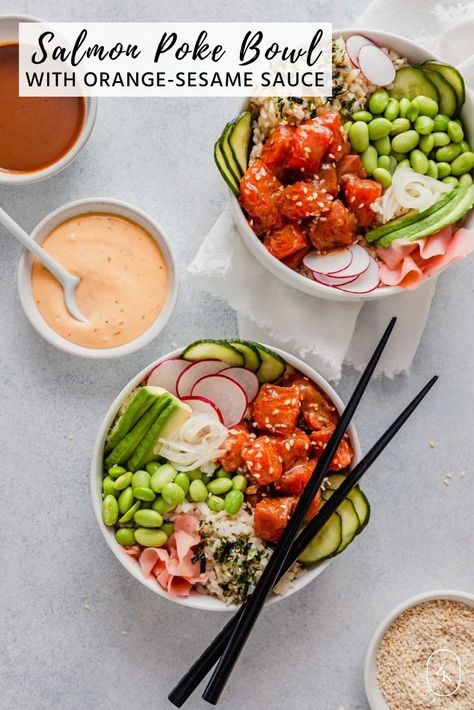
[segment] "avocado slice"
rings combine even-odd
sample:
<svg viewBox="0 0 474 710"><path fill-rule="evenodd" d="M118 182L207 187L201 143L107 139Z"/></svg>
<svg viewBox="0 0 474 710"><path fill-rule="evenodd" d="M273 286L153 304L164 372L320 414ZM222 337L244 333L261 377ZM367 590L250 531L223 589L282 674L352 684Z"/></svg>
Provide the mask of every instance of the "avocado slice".
<svg viewBox="0 0 474 710"><path fill-rule="evenodd" d="M172 395L172 400L176 407L173 412L171 412L159 436L165 439L184 424L191 416L193 411L189 405L175 397ZM157 443L154 448L154 454L158 456L161 444Z"/></svg>
<svg viewBox="0 0 474 710"><path fill-rule="evenodd" d="M141 440L126 464L128 470L134 472L143 468L149 462L156 458L155 447L168 421L178 408L175 397L173 397L159 414L147 431L145 435Z"/></svg>
<svg viewBox="0 0 474 710"><path fill-rule="evenodd" d="M389 246L394 240L403 238L414 241L434 233L449 225L454 223L461 219L474 204L474 185L468 186L459 186L454 189L455 194L452 200L443 207L427 217L411 225L404 229L403 228L387 235L378 242L380 246Z"/></svg>
<svg viewBox="0 0 474 710"><path fill-rule="evenodd" d="M105 460L105 464L106 469L110 468L112 465L124 463L133 453L137 448L159 415L171 402L171 394L164 392L136 423L132 429L122 438L109 454Z"/></svg>
<svg viewBox="0 0 474 710"><path fill-rule="evenodd" d="M121 441L137 422L165 391L162 387L145 386L139 389L126 407L124 411L108 434L105 447L105 452L107 453L112 450Z"/></svg>
<svg viewBox="0 0 474 710"><path fill-rule="evenodd" d="M440 199L431 206L422 212L416 211L412 211L398 218L377 227L369 231L365 236L366 240L369 242L377 241L386 235L404 228L432 214L437 211L454 198L455 194L454 189L449 192L444 194Z"/></svg>

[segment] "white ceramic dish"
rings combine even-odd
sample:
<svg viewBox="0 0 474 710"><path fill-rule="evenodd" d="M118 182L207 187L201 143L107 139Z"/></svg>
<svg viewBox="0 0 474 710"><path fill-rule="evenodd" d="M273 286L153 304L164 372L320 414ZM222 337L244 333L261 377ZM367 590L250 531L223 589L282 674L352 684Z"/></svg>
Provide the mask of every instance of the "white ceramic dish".
<svg viewBox="0 0 474 710"><path fill-rule="evenodd" d="M85 119L79 136L67 153L58 161L42 169L30 172L11 172L0 169L0 185L14 185L34 183L48 178L56 174L68 166L78 155L88 140L92 131L95 122L97 110L97 99L93 97L85 97L86 105ZM0 44L18 42L18 23L23 22L41 22L42 20L30 16L14 15L0 15Z"/></svg>
<svg viewBox="0 0 474 710"><path fill-rule="evenodd" d="M92 458L90 483L93 508L101 531L108 545L117 559L134 578L153 592L166 599L192 608L210 611L235 611L236 605L227 605L215 597L192 592L188 598L171 598L159 585L156 581L144 578L139 567L135 561L121 551L112 530L104 525L101 514L101 498L103 471L103 452L106 436L121 404L128 394L143 381L148 373L159 363L167 359L181 356L181 348L160 358L138 373L123 389L115 399L105 417L97 435ZM299 359L275 347L270 347L290 364L316 383L334 403L340 413L345 405L330 385L315 371ZM300 577L296 579L290 592L284 596L273 595L268 603L272 603L288 597L306 586L323 572L331 561L327 560L309 569ZM354 451L353 467L360 460L361 454L360 443L355 429L352 424L348 430Z"/></svg>
<svg viewBox="0 0 474 710"><path fill-rule="evenodd" d="M454 590L437 590L429 592L425 592L410 598L399 605L388 614L382 621L376 630L369 644L365 660L364 671L364 678L365 690L371 710L390 710L383 697L377 681L377 656L379 647L385 633L390 625L406 610L420 603L441 599L455 601L464 603L474 608L474 595Z"/></svg>
<svg viewBox="0 0 474 710"><path fill-rule="evenodd" d="M89 212L105 212L119 215L133 221L145 229L157 243L162 253L168 271L169 285L167 300L159 316L142 335L126 344L117 347L100 349L86 347L75 344L56 333L45 321L38 310L32 294L31 281L32 255L24 250L20 259L17 280L20 300L26 315L35 330L54 346L70 354L89 358L106 359L127 355L145 346L161 332L167 323L174 309L178 292L178 277L175 263L168 240L154 220L142 211L122 201L105 198L91 198L71 202L59 208L48 215L36 226L31 234L32 238L41 243L55 227L72 217Z"/></svg>
<svg viewBox="0 0 474 710"><path fill-rule="evenodd" d="M246 246L253 255L268 271L288 285L302 292L324 299L347 302L375 300L403 292L407 290L399 287L388 287L378 288L366 294L353 294L335 289L316 282L291 269L270 254L249 226L237 199L229 189L231 209L238 231ZM356 28L352 29L334 30L333 37L346 37L356 34L367 36L380 46L386 46L393 49L402 56L406 56L412 64L417 64L430 59L442 61L440 57L409 40L398 35L378 31ZM472 94L466 90L466 101L460 113L466 128L468 140L474 137L474 103ZM465 219L465 225L474 229L474 210ZM242 111L247 108L247 100L240 107Z"/></svg>

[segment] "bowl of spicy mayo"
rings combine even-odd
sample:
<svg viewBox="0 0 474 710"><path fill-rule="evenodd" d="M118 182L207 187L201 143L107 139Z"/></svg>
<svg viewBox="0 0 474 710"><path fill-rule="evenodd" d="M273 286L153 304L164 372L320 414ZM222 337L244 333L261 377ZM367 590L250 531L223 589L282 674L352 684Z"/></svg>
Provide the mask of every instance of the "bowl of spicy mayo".
<svg viewBox="0 0 474 710"><path fill-rule="evenodd" d="M36 182L47 178L61 171L75 159L89 138L95 122L97 107L97 99L93 97L78 96L54 97L19 97L19 50L18 35L20 22L36 22L41 20L27 16L0 15L0 184L23 184Z"/></svg>
<svg viewBox="0 0 474 710"><path fill-rule="evenodd" d="M66 309L62 287L52 274L27 251L22 253L18 273L18 290L24 311L33 326L49 343L71 354L89 358L104 359L126 355L143 347L158 335L168 322L176 302L178 287L177 271L168 241L159 227L146 213L124 202L107 198L93 198L72 202L58 209L43 219L30 235L67 270L81 279L75 293L78 307L87 319L86 323L76 321Z"/></svg>

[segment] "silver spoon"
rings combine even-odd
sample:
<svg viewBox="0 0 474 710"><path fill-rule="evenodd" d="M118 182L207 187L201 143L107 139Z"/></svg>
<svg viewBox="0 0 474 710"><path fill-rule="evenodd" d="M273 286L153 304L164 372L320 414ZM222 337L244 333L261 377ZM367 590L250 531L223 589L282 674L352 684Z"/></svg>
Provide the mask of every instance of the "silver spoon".
<svg viewBox="0 0 474 710"><path fill-rule="evenodd" d="M78 321L84 323L88 321L84 316L77 305L75 298L75 290L80 282L80 278L72 275L67 271L16 223L1 207L0 209L0 222L22 245L39 259L43 264L56 278L63 288L65 305L71 316Z"/></svg>

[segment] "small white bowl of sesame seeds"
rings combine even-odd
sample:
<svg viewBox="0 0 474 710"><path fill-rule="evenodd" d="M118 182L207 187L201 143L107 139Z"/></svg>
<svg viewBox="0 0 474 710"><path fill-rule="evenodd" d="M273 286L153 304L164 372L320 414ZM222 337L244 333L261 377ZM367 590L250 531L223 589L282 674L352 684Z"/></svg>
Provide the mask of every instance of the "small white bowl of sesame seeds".
<svg viewBox="0 0 474 710"><path fill-rule="evenodd" d="M365 660L364 673L365 690L371 710L402 710L421 708L464 710L472 710L474 703L473 651L474 647L474 595L456 590L436 590L414 596L400 604L383 619L370 641Z"/></svg>

